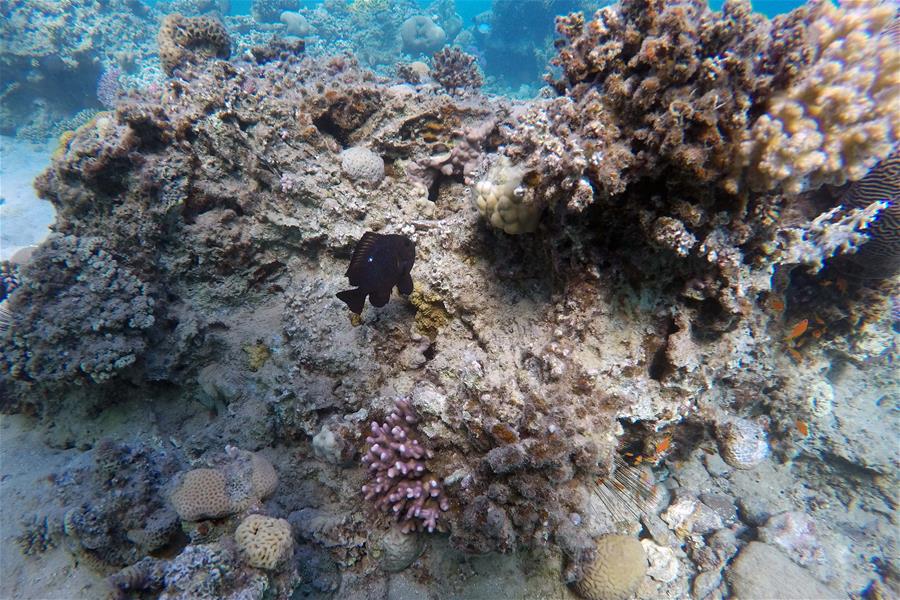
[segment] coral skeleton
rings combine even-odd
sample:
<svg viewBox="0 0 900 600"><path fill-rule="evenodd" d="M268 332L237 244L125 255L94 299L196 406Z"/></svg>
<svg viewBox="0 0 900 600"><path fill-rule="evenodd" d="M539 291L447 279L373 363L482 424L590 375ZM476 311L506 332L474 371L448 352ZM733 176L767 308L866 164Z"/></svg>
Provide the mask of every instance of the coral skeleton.
<svg viewBox="0 0 900 600"><path fill-rule="evenodd" d="M423 446L414 427L419 422L410 404L404 400L397 400L395 409L383 423L371 422L371 435L366 438L366 443L371 446L361 461L368 466L371 482L362 487L366 499L374 501L377 507L394 515L404 533L415 530L435 531L440 513L449 509L449 500L444 496L442 483L427 470L425 461L434 455Z"/></svg>

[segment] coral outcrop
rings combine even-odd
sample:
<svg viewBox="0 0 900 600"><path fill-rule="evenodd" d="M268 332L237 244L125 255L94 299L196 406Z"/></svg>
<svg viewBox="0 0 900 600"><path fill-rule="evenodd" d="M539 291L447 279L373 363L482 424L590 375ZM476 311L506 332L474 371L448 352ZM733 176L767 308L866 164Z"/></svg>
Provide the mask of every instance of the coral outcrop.
<svg viewBox="0 0 900 600"><path fill-rule="evenodd" d="M647 570L647 558L641 543L633 538L616 535L600 537L597 541L594 560L584 568L583 577L573 586L578 595L586 600L624 600L632 596L644 577Z"/></svg>
<svg viewBox="0 0 900 600"><path fill-rule="evenodd" d="M14 326L2 340L4 369L13 376L46 383L87 379L97 382L106 381L136 362L147 345L146 330L154 324L154 301L152 285L135 274L120 257L115 256L102 238L55 235L39 248L25 268L22 284L7 301ZM39 278L29 277L29 273L39 273Z"/></svg>
<svg viewBox="0 0 900 600"><path fill-rule="evenodd" d="M186 17L177 13L166 16L162 23L157 37L160 61L164 72L171 76L176 70L187 64L201 64L206 61L215 58L228 59L231 53L231 40L226 29L218 19L206 16L194 17Z"/></svg>

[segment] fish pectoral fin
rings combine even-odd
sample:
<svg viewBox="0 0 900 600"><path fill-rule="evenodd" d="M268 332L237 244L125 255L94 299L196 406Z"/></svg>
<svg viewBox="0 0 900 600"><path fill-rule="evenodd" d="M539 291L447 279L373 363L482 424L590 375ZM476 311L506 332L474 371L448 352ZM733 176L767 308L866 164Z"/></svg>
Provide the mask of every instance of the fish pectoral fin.
<svg viewBox="0 0 900 600"><path fill-rule="evenodd" d="M349 309L356 314L361 314L364 306L366 295L360 288L342 291L336 294L337 298L346 303Z"/></svg>
<svg viewBox="0 0 900 600"><path fill-rule="evenodd" d="M411 294L414 288L412 278L410 273L406 273L400 280L397 285L399 293L403 295L407 295Z"/></svg>
<svg viewBox="0 0 900 600"><path fill-rule="evenodd" d="M380 290L372 291L369 295L369 300L372 305L376 307L382 307L387 304L390 298L391 290L389 287L387 290Z"/></svg>

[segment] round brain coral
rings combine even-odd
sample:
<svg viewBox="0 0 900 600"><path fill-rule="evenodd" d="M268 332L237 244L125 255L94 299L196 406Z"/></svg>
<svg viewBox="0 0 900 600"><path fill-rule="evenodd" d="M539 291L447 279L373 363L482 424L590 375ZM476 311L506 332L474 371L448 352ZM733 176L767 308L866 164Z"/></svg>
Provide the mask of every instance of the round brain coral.
<svg viewBox="0 0 900 600"><path fill-rule="evenodd" d="M242 556L253 567L270 570L274 570L288 561L293 553L293 538L290 524L286 520L254 514L243 520L235 532L235 540Z"/></svg>
<svg viewBox="0 0 900 600"><path fill-rule="evenodd" d="M170 496L170 500L174 508L182 520L192 521L207 518L220 518L233 513L232 503L227 492L227 480L224 473L216 469L208 469L204 468L189 471L183 475L175 490Z"/></svg>
<svg viewBox="0 0 900 600"><path fill-rule="evenodd" d="M376 185L384 178L384 160L377 154L368 149L361 147L352 147L341 152L341 165L344 172L352 181L361 181Z"/></svg>
<svg viewBox="0 0 900 600"><path fill-rule="evenodd" d="M634 594L644 577L647 570L647 560L643 547L637 539L618 535L607 535L597 539L595 560L585 566L582 579L573 585L577 594L586 600L624 600Z"/></svg>
<svg viewBox="0 0 900 600"><path fill-rule="evenodd" d="M426 16L419 15L411 17L402 23L400 31L404 51L410 54L430 53L440 49L446 41L446 32Z"/></svg>

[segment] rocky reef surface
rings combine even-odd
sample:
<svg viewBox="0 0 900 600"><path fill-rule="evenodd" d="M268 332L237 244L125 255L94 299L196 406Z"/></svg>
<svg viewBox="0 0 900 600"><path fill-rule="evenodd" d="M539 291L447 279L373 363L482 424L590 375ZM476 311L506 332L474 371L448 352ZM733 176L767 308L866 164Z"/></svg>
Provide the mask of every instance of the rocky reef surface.
<svg viewBox="0 0 900 600"><path fill-rule="evenodd" d="M28 596L34 566L66 552L96 579L77 582L116 597L206 598L615 597L765 597L772 591L760 572L779 573L784 597L887 597L900 593L896 566L898 281L890 259L864 280L854 276L852 254L874 240L881 255L897 258L896 220L889 219L897 190L843 207L840 198L898 143L900 114L881 105L900 85L894 8L874 2L813 3L770 22L736 0L714 13L703 3L629 0L587 16L559 18L556 66L544 99L527 102L482 94L472 62L459 52L444 53L440 82L404 83L362 68L353 56L309 56L304 43L277 38L233 52L230 28L211 17L169 17L158 38L167 76L163 83L118 94L115 105L66 136L35 189L57 209L53 233L26 260L4 264L0 398L13 437L60 450L33 474L16 471L3 486L4 502L31 484L18 531L6 514L2 529L26 557L2 589ZM336 296L356 243L366 230L404 235L415 241L414 292L356 317ZM264 21L284 8L276 1L256 16ZM22 450L4 443L4 460ZM865 100L878 110L851 110Z"/></svg>

